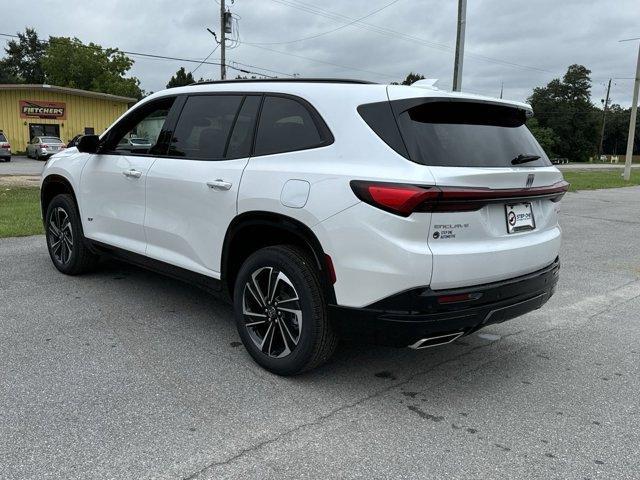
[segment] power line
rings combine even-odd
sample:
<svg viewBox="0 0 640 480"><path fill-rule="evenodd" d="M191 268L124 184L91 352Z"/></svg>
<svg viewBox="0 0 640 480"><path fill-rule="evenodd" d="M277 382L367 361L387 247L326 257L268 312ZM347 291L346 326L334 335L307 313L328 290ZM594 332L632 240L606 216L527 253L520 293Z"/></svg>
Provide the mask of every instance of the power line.
<svg viewBox="0 0 640 480"><path fill-rule="evenodd" d="M215 52L219 46L220 45L216 45L216 46L198 66L191 72L192 74L196 72Z"/></svg>
<svg viewBox="0 0 640 480"><path fill-rule="evenodd" d="M348 70L357 71L374 75L386 78L396 78L388 74L356 68L356 67L347 66L313 58L288 52L285 52L261 46L244 43L246 45L268 51L294 57L299 58L318 63L329 65Z"/></svg>
<svg viewBox="0 0 640 480"><path fill-rule="evenodd" d="M203 61L196 59L185 58L138 52L116 49L119 52L128 55L154 59L168 60L184 62L220 66L221 62ZM242 73L254 74L269 78L273 78L274 77L263 73L239 68L231 65L226 65L227 67ZM80 44L79 46L105 52L108 50L115 50L113 49L105 48L95 45L90 45ZM0 33L0 36L11 38L19 38L18 35L4 33ZM252 68L268 71L268 69L264 69L261 67L253 66ZM43 42L47 43L51 43L52 41L50 36L50 40ZM291 73L290 76L294 76Z"/></svg>
<svg viewBox="0 0 640 480"><path fill-rule="evenodd" d="M437 49L442 51L453 52L454 48L446 44L434 42L385 27L381 27L361 21L357 19L316 7L312 5L293 0L270 0L276 3L298 9L308 13L339 21L348 21L355 26L389 38L398 38L408 41L421 44L430 48ZM556 72L536 67L495 58L470 52L466 52L466 56L493 63L528 70L541 72L556 75ZM270 42L270 44L283 44L294 43L305 39L299 39L294 41L280 42ZM251 42L256 45L261 43L256 42ZM331 31L322 33L325 34L331 33Z"/></svg>
<svg viewBox="0 0 640 480"><path fill-rule="evenodd" d="M282 45L296 43L302 41L313 39L338 31L353 25L365 19L370 17L387 8L397 3L402 0L394 0L363 16L353 20L345 24L333 29L317 34L306 37L300 38L295 40L283 42L271 42L251 43L249 44L256 45ZM248 44L249 42L244 42Z"/></svg>

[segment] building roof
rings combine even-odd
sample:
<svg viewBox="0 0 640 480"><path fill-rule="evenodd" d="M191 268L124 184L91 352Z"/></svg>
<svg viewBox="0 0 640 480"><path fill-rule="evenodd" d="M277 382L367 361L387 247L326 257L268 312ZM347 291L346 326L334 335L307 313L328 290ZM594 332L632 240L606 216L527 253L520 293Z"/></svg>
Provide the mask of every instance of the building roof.
<svg viewBox="0 0 640 480"><path fill-rule="evenodd" d="M45 84L0 84L0 91L5 90L37 90L60 93L78 96L82 96L126 103L135 103L139 99L115 95L72 88L56 86Z"/></svg>

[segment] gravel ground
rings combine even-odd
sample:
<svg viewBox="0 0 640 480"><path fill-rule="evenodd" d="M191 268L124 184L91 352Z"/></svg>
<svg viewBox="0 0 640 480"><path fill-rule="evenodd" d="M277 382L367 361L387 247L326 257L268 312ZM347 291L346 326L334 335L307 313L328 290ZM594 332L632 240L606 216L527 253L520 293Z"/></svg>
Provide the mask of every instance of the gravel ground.
<svg viewBox="0 0 640 480"><path fill-rule="evenodd" d="M191 286L132 267L111 262L94 274L75 278L58 275L47 256L43 236L0 241L0 479L84 478L474 478L640 478L640 197L640 187L567 194L560 215L564 232L563 265L558 293L540 310L501 325L495 325L451 345L420 351L343 344L330 364L303 376L283 379L266 373L253 363L238 342L229 307Z"/></svg>

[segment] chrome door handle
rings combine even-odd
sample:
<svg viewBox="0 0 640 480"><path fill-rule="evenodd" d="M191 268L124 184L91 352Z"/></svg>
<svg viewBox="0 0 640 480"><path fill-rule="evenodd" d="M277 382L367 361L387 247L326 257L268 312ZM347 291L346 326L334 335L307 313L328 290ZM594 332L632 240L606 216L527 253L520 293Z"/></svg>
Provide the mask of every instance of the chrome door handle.
<svg viewBox="0 0 640 480"><path fill-rule="evenodd" d="M207 182L207 186L211 189L220 190L228 190L232 187L232 183L230 182L225 181L222 179L216 179L216 180L209 182Z"/></svg>
<svg viewBox="0 0 640 480"><path fill-rule="evenodd" d="M129 169L131 170L126 170L122 172L124 176L134 178L139 178L142 176L142 172L138 171L134 169Z"/></svg>

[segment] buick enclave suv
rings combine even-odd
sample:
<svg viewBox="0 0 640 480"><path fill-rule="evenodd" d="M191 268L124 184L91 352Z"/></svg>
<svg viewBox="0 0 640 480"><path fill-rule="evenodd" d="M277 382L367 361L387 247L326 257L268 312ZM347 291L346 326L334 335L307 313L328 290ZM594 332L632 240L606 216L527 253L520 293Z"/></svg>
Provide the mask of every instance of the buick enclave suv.
<svg viewBox="0 0 640 480"><path fill-rule="evenodd" d="M561 232L557 220L558 204L568 186L524 124L532 109L523 103L441 91L422 81L410 86L389 86L356 81L299 79L284 81L237 81L204 83L157 92L136 104L100 136L84 135L76 148L51 157L42 176L41 203L49 253L57 270L74 276L93 267L100 256L113 256L184 279L228 296L233 302L238 333L249 354L263 367L283 376L314 368L330 357L340 337L417 349L447 343L489 325L524 314L543 305L552 296L558 279ZM125 151L117 147L125 138L146 138L150 142Z"/></svg>

